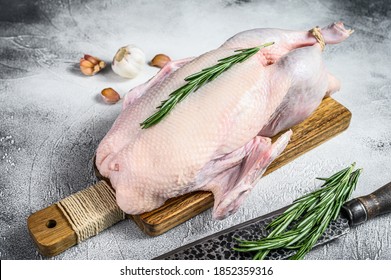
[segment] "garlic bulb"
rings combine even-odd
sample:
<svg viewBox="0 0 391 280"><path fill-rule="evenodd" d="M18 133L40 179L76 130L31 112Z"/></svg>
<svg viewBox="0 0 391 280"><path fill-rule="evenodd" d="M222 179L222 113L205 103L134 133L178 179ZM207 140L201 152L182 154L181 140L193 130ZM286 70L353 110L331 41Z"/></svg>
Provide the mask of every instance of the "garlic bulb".
<svg viewBox="0 0 391 280"><path fill-rule="evenodd" d="M132 78L136 77L143 68L145 64L145 55L142 50L133 45L129 45L123 47L118 50L112 62L112 68L115 73L123 77L128 78Z"/></svg>

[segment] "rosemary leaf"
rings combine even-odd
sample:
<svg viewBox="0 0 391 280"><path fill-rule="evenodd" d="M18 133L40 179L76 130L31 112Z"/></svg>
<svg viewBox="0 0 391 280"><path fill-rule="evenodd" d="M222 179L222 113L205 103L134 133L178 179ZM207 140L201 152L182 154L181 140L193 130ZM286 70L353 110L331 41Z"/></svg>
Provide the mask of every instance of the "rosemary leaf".
<svg viewBox="0 0 391 280"><path fill-rule="evenodd" d="M253 259L265 259L271 250L283 248L288 249L297 250L295 254L289 259L302 259L312 248L325 231L332 220L337 218L343 205L351 195L355 188L362 169L358 169L354 171L355 162L349 167L344 169L327 178L316 178L324 181L321 188L294 201L293 205L269 224L267 228L272 229L268 236L259 240L253 241L249 241L236 239L239 246L232 249L242 252L256 252Z"/></svg>
<svg viewBox="0 0 391 280"><path fill-rule="evenodd" d="M210 82L216 78L236 64L244 61L256 54L261 49L274 44L274 42L269 42L257 47L245 49L235 50L235 54L218 60L217 64L211 66L189 76L184 79L187 83L170 94L168 99L161 102L161 105L157 107L158 111L157 111L141 123L140 126L144 129L148 128L158 123L174 109L174 107L191 93L196 91L204 85Z"/></svg>

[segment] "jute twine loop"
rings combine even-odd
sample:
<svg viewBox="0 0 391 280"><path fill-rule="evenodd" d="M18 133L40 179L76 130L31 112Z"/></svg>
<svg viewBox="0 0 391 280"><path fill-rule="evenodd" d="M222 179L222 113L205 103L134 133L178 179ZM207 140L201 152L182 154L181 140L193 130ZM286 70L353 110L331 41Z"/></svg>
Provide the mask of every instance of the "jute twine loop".
<svg viewBox="0 0 391 280"><path fill-rule="evenodd" d="M323 36L321 32L321 29L317 26L308 31L315 37L315 38L320 45L322 50L323 51L325 47L325 42Z"/></svg>
<svg viewBox="0 0 391 280"><path fill-rule="evenodd" d="M125 219L125 214L117 205L114 192L111 187L107 185L104 181L101 181L96 184L86 189L76 193L56 203L68 220L72 228L76 233L78 243L90 237L95 235L123 219Z"/></svg>

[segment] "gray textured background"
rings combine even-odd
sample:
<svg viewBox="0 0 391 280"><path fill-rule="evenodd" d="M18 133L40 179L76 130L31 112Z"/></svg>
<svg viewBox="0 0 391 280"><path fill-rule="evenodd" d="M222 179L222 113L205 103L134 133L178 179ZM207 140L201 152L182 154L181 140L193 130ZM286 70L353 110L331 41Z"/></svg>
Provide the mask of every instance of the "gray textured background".
<svg viewBox="0 0 391 280"><path fill-rule="evenodd" d="M258 27L272 27L307 30L317 25L323 26L340 19L356 31L351 38L339 45L327 46L324 55L327 66L342 82L342 90L334 97L353 112L351 127L344 133L261 180L259 184L238 212L224 221L213 221L209 210L159 237L148 237L130 220L124 221L58 256L55 259L149 259L202 237L291 203L293 199L316 188L315 176L326 176L355 161L364 171L354 196L363 195L391 181L391 74L390 1L384 1L197 1L40 1L0 0L0 259L37 259L41 258L27 232L26 219L30 214L82 189L95 180L92 168L92 158L100 140L108 130L120 110L120 104L112 106L103 104L98 95L102 88L110 86L116 88L121 94L152 76L158 69L147 67L137 79L129 81L119 78L109 69L94 77L81 76L76 63L83 54L88 53L109 61L119 47L133 42L144 50L148 58L162 52L176 59L200 54L218 46L229 37L242 30ZM343 238L308 254L307 259L391 259L391 216L384 216L360 226Z"/></svg>

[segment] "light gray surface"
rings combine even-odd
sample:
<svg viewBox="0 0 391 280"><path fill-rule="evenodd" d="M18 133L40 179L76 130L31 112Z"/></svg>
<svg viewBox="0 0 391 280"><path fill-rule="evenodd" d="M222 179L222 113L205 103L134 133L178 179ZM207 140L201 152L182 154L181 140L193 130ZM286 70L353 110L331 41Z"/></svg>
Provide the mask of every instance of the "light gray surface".
<svg viewBox="0 0 391 280"><path fill-rule="evenodd" d="M82 54L88 53L109 61L119 47L130 43L138 45L150 59L157 53L166 53L174 59L197 55L214 48L239 31L259 27L270 27L307 30L317 25L323 26L340 19L357 31L348 40L339 45L326 47L324 58L329 70L342 81L342 90L334 97L352 111L353 117L350 128L344 133L262 179L239 211L224 221L213 221L209 210L159 237L148 237L130 220L124 221L54 258L57 259L149 259L202 237L289 204L297 197L317 188L316 176L327 176L355 161L364 170L354 196L363 195L391 181L391 70L390 6L388 1L353 1L279 1L62 1L0 1L0 237L0 259L37 259L41 258L28 234L26 220L29 215L87 186L95 180L92 168L92 158L99 142L108 130L120 111L121 104L111 106L103 104L98 95L101 89L108 86L116 88L121 94L152 76L158 70L149 66L137 79L129 81L119 78L109 68L97 76L85 77L80 74L77 63ZM360 226L339 240L309 253L306 259L391 259L391 216L384 216Z"/></svg>

